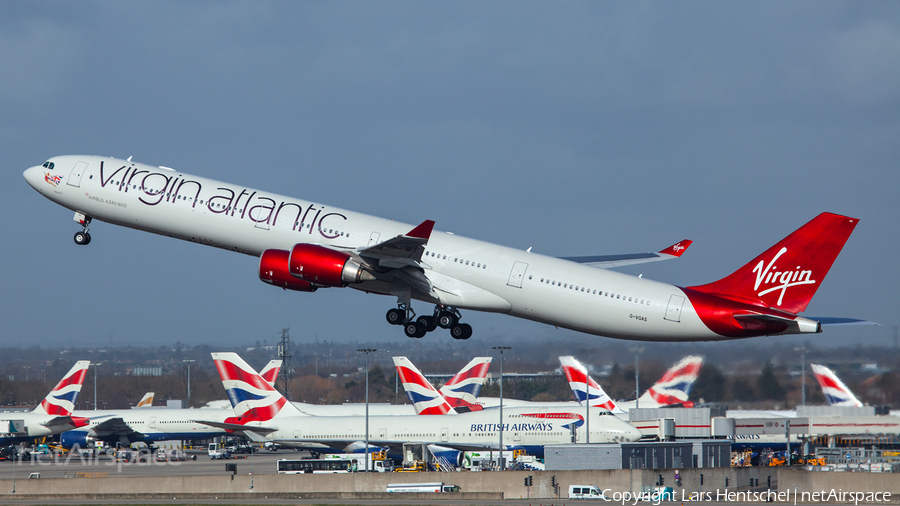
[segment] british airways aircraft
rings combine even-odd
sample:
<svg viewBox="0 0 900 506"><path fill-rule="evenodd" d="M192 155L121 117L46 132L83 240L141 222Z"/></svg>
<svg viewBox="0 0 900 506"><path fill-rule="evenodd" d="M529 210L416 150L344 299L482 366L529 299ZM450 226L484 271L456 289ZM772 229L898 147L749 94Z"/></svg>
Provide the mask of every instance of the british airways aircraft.
<svg viewBox="0 0 900 506"><path fill-rule="evenodd" d="M603 407L617 414L627 414L628 410L635 407L650 408L678 405L686 407L693 407L693 403L688 400L691 388L697 379L704 359L699 356L687 356L668 369L661 378L646 391L635 401L616 402L611 400L602 388L589 375L586 369L578 360L571 356L561 356L559 358L564 373L579 403L584 404L586 397L590 398L590 405ZM587 382L589 394L585 394L585 382Z"/></svg>
<svg viewBox="0 0 900 506"><path fill-rule="evenodd" d="M71 429L85 426L90 422L87 418L73 415L73 411L90 363L90 361L78 361L42 401L32 411L24 413L11 412L3 415L4 419L0 428L0 444L9 444L13 442L59 434Z"/></svg>
<svg viewBox="0 0 900 506"><path fill-rule="evenodd" d="M684 288L611 271L609 267L675 258L691 243L685 240L657 253L606 256L555 258L432 230L435 222L428 220L414 226L146 164L96 156L58 156L23 172L27 182L48 199L73 211L81 229L74 235L77 245L90 243L89 227L93 219L259 257L259 279L284 289L310 293L325 287L345 287L397 297L397 307L386 312L388 322L403 326L408 337L419 338L440 325L458 340L471 337L472 327L460 321L462 309L500 313L600 336L647 341L708 341L771 335L821 332L821 325L853 322L845 319L800 317L859 220L825 212L727 277L711 283ZM414 299L434 306L418 319L411 304Z"/></svg>
<svg viewBox="0 0 900 506"><path fill-rule="evenodd" d="M235 415L222 422L203 421L211 426L242 433L255 440L267 439L288 446L340 450L366 439L366 427L371 446L398 448L407 442L418 442L452 449L458 454L460 450L479 450L499 447L498 433L500 426L497 411L474 411L452 415L422 416L417 415L320 417L307 415L291 404L235 353L212 353L213 358L229 398L233 403ZM642 435L634 427L609 414L606 410L594 408L586 411L536 406L531 408L507 408L503 412L504 449L524 449L530 454L541 456L545 445L583 441L586 436L585 416L590 416L590 442L628 442L638 440Z"/></svg>
<svg viewBox="0 0 900 506"><path fill-rule="evenodd" d="M828 405L843 406L861 407L864 405L838 377L832 370L825 366L817 364L810 364L814 376L822 389L828 403Z"/></svg>

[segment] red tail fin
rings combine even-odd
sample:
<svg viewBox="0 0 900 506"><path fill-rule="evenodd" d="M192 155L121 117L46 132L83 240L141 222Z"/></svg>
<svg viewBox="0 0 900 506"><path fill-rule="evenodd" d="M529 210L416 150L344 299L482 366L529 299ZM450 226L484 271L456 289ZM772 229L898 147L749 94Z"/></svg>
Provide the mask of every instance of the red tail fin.
<svg viewBox="0 0 900 506"><path fill-rule="evenodd" d="M858 222L857 219L829 213L822 213L756 258L727 277L711 283L690 288L697 291L796 313L804 311Z"/></svg>

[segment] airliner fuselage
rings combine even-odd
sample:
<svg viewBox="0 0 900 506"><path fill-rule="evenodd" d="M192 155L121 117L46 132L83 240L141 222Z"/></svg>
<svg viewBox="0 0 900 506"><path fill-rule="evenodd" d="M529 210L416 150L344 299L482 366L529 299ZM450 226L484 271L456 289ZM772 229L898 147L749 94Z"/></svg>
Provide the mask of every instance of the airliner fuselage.
<svg viewBox="0 0 900 506"><path fill-rule="evenodd" d="M75 241L83 244L91 239L86 230L92 219L264 258L260 268L260 278L270 262L265 252L282 252L292 263L266 275L296 278L273 285L308 292L324 286L346 286L367 292L396 296L402 308L414 299L436 305L435 316L447 310L465 309L501 313L592 334L616 338L661 341L716 340L757 335L818 331L817 324L794 314L691 290L566 260L430 230L420 235L411 225L307 201L126 160L93 156L60 156L25 171L24 175L29 184L49 199L73 211L85 229ZM770 328L754 328L736 324L723 314L748 308L784 319L787 324ZM309 262L294 268L294 255L312 255L317 273L330 267L332 252L358 267L355 275L338 265L337 281L314 277Z"/></svg>

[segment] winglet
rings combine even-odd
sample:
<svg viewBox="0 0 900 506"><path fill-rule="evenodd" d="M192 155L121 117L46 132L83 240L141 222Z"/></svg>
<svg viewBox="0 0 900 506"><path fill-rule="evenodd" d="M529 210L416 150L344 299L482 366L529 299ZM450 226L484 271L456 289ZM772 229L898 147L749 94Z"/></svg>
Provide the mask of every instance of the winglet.
<svg viewBox="0 0 900 506"><path fill-rule="evenodd" d="M430 236L434 226L435 222L432 220L426 220L417 226L412 230L405 235L413 238L425 239L427 240Z"/></svg>
<svg viewBox="0 0 900 506"><path fill-rule="evenodd" d="M676 257L680 257L692 243L693 241L685 239L669 247L659 251L659 254L663 254L672 256Z"/></svg>

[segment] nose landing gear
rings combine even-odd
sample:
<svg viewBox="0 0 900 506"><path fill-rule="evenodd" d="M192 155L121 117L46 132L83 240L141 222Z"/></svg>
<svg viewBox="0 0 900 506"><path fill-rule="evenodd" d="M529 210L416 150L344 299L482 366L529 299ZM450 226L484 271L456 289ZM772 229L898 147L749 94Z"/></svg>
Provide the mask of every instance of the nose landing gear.
<svg viewBox="0 0 900 506"><path fill-rule="evenodd" d="M459 323L461 316L458 310L452 307L437 305L434 310L433 315L425 315L415 318L415 313L409 303L399 303L397 308L390 309L386 314L386 320L392 325L403 325L405 334L411 338L420 338L439 327L450 330L451 338L462 340L470 338L473 332L470 325L463 323Z"/></svg>
<svg viewBox="0 0 900 506"><path fill-rule="evenodd" d="M79 245L86 245L90 243L91 237L88 231L92 218L81 213L76 212L74 218L75 221L82 225L83 229L81 232L77 232L74 236L75 243Z"/></svg>

